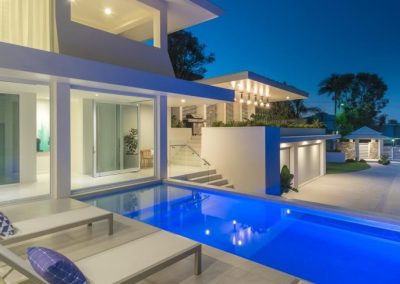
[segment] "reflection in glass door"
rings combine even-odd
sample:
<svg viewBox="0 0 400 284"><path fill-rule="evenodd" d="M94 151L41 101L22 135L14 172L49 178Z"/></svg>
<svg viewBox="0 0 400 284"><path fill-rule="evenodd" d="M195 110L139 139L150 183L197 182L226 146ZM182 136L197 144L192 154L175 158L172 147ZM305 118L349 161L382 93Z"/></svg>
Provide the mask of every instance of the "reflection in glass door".
<svg viewBox="0 0 400 284"><path fill-rule="evenodd" d="M0 186L6 184L18 183L20 179L19 158L19 107L19 95L0 94Z"/></svg>
<svg viewBox="0 0 400 284"><path fill-rule="evenodd" d="M94 176L100 176L123 173L124 172L131 172L139 169L139 146L138 125L139 113L137 104L119 104L99 102L95 102L94 109L95 114L94 141L95 148L94 153Z"/></svg>

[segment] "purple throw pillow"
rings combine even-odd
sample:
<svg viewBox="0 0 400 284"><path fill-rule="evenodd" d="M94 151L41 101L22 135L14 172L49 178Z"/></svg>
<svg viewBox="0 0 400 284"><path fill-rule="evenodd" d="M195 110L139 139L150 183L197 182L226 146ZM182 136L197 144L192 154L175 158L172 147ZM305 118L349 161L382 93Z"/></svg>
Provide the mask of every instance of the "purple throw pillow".
<svg viewBox="0 0 400 284"><path fill-rule="evenodd" d="M37 273L51 284L83 284L88 282L83 274L75 264L63 255L53 250L41 247L31 247L27 249L28 259L31 265L36 272Z"/></svg>
<svg viewBox="0 0 400 284"><path fill-rule="evenodd" d="M0 236L6 237L14 235L16 231L8 217L1 212L0 213Z"/></svg>

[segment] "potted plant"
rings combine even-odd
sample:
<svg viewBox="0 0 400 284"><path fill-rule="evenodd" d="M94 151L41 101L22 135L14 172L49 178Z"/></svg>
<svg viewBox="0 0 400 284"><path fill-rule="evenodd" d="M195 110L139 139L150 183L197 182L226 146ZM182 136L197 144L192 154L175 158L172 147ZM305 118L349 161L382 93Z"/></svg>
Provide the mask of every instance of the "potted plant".
<svg viewBox="0 0 400 284"><path fill-rule="evenodd" d="M291 190L297 192L298 192L298 189L293 187L292 185L292 181L294 177L294 175L290 173L290 171L289 169L285 164L282 168L280 175L281 194L286 193L287 193Z"/></svg>
<svg viewBox="0 0 400 284"><path fill-rule="evenodd" d="M124 136L124 150L125 154L124 161L124 169L137 168L139 167L138 150L139 143L138 138L138 130L134 128L131 128L128 134Z"/></svg>

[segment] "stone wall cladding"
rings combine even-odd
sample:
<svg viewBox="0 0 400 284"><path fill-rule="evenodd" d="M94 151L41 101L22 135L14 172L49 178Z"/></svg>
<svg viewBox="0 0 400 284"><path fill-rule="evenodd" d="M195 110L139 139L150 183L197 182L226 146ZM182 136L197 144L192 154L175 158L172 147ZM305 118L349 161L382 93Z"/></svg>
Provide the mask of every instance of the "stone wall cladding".
<svg viewBox="0 0 400 284"><path fill-rule="evenodd" d="M353 142L340 142L338 145L338 149L345 154L346 159L355 159L355 143Z"/></svg>
<svg viewBox="0 0 400 284"><path fill-rule="evenodd" d="M370 159L379 159L378 154L378 142L376 140L372 140L370 143L370 147L369 156Z"/></svg>

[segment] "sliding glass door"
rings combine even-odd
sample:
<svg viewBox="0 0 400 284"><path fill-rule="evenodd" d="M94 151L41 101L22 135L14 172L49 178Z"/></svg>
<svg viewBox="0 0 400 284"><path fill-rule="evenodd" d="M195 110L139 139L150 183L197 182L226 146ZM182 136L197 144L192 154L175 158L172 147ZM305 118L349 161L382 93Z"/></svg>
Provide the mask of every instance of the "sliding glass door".
<svg viewBox="0 0 400 284"><path fill-rule="evenodd" d="M19 160L19 95L0 94L0 186L6 184L19 183L20 179Z"/></svg>
<svg viewBox="0 0 400 284"><path fill-rule="evenodd" d="M131 172L139 169L140 165L139 149L138 116L139 112L137 104L119 104L100 102L95 102L94 107L95 126L94 129L94 176L101 176L114 174L118 174L122 172Z"/></svg>

